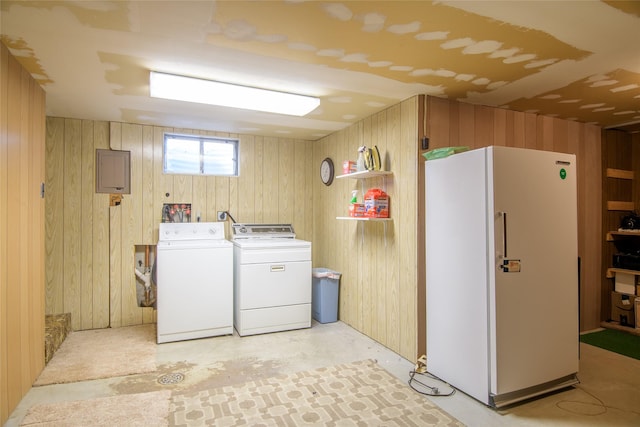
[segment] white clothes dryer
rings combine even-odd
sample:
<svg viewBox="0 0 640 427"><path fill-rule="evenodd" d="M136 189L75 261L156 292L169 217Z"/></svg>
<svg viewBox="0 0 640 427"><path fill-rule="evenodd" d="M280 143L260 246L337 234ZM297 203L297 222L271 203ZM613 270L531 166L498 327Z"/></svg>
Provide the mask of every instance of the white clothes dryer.
<svg viewBox="0 0 640 427"><path fill-rule="evenodd" d="M234 266L234 326L240 336L306 328L311 327L311 299L312 295L311 254L311 242L296 239L293 227L289 224L233 224Z"/></svg>

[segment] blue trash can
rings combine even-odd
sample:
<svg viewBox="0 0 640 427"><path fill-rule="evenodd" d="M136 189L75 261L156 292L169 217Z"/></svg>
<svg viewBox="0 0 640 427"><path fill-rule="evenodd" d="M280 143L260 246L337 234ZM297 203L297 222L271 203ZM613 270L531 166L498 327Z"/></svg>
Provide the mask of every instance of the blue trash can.
<svg viewBox="0 0 640 427"><path fill-rule="evenodd" d="M312 273L312 315L314 319L321 323L327 323L336 322L338 318L339 281L341 273L325 268L313 268Z"/></svg>

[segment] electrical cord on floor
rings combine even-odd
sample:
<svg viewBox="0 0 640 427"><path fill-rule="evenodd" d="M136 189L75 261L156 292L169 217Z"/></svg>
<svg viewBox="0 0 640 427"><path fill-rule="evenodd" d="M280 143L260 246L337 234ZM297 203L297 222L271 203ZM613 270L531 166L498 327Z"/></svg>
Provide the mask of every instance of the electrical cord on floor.
<svg viewBox="0 0 640 427"><path fill-rule="evenodd" d="M590 416L596 416L604 414L610 410L616 410L625 413L629 413L637 415L640 415L640 412L605 404L601 399L581 386L576 386L575 388L583 392L598 402L586 402L575 400L562 400L556 403L555 406L564 411L579 415ZM585 407L593 407L600 409L596 412L582 411L570 408L569 405L582 405Z"/></svg>
<svg viewBox="0 0 640 427"><path fill-rule="evenodd" d="M434 397L444 397L451 396L455 393L455 389L445 382L434 376L426 372L418 372L415 370L409 371L410 378L408 382L409 386L415 391L423 395ZM442 393L437 386L431 386L423 382L416 378L416 375L420 375L443 383L446 387L450 388L450 391L446 393ZM419 390L414 384L414 383L418 384L423 387L430 391Z"/></svg>

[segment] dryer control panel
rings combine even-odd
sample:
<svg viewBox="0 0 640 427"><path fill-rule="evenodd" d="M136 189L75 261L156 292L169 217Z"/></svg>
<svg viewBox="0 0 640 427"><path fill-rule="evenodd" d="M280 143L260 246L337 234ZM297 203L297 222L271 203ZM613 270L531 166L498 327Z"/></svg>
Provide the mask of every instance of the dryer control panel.
<svg viewBox="0 0 640 427"><path fill-rule="evenodd" d="M291 224L241 224L237 223L232 225L233 239L265 239L280 238L278 239L288 238L295 239L295 233Z"/></svg>

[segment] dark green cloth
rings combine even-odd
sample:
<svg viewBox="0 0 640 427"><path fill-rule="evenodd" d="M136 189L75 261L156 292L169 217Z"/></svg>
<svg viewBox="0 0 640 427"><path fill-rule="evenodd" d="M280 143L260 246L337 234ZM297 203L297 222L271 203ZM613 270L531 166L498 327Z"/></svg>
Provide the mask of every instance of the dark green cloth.
<svg viewBox="0 0 640 427"><path fill-rule="evenodd" d="M605 330L584 334L580 336L580 341L584 343L599 347L607 350L640 360L640 336L622 331L611 329L605 329Z"/></svg>

